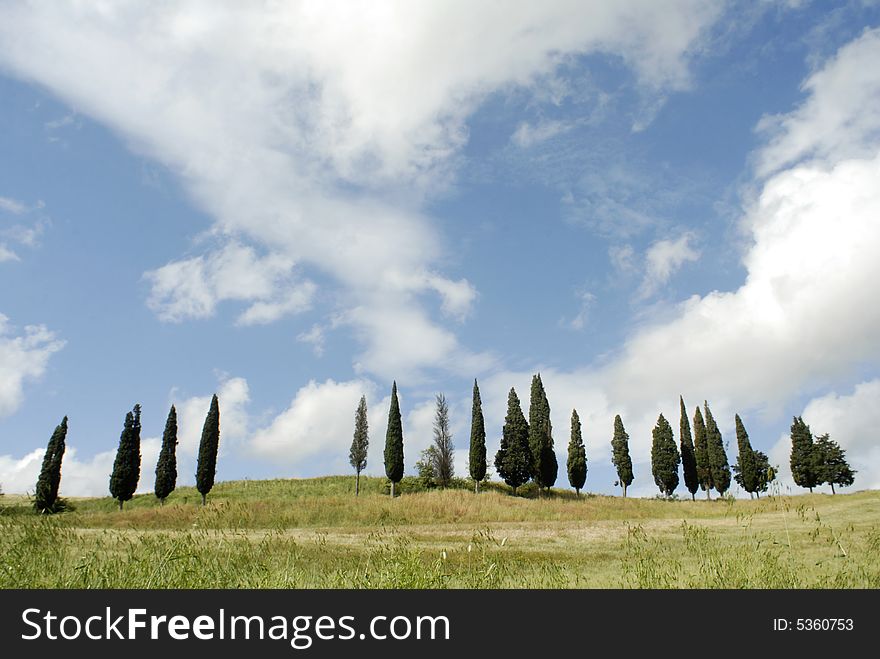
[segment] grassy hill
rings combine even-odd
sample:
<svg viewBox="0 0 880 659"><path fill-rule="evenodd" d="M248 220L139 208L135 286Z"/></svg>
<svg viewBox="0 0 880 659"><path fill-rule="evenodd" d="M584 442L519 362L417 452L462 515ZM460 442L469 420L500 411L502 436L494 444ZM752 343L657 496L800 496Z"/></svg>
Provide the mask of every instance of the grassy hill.
<svg viewBox="0 0 880 659"><path fill-rule="evenodd" d="M669 501L589 495L577 498L569 491L554 491L549 498L512 497L495 485L478 495L464 489L420 491L416 480L406 482L403 495L392 500L385 493L385 479L361 478L361 497L354 498L352 477L328 477L312 479L218 482L203 509L194 488L179 488L161 507L152 495L136 496L120 513L110 498L73 499L74 511L49 517L36 517L22 497L0 496L0 587L549 587L880 587L880 491L831 495L769 496L759 500Z"/></svg>

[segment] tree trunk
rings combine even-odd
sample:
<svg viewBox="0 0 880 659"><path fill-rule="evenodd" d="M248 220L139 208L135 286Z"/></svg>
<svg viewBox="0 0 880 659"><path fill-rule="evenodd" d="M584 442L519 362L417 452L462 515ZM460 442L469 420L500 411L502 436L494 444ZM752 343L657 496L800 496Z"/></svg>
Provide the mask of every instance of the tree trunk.
<svg viewBox="0 0 880 659"><path fill-rule="evenodd" d="M756 495L757 499L760 499L760 492L756 492Z"/></svg>
<svg viewBox="0 0 880 659"><path fill-rule="evenodd" d="M394 498L395 494L395 484L392 480L391 482L391 497Z"/></svg>
<svg viewBox="0 0 880 659"><path fill-rule="evenodd" d="M626 493L627 487L625 483L623 485L622 483L623 491L623 498L626 498Z"/></svg>
<svg viewBox="0 0 880 659"><path fill-rule="evenodd" d="M475 494L478 494L479 492L479 481L475 480Z"/></svg>
<svg viewBox="0 0 880 659"><path fill-rule="evenodd" d="M206 494L202 493L204 494L201 494L202 506L204 507L206 504Z"/></svg>
<svg viewBox="0 0 880 659"><path fill-rule="evenodd" d="M691 492L692 496L692 501L695 501L695 493L693 492Z"/></svg>
<svg viewBox="0 0 880 659"><path fill-rule="evenodd" d="M578 498L580 497L579 488L576 488L576 497Z"/></svg>
<svg viewBox="0 0 880 659"><path fill-rule="evenodd" d="M707 498L707 500L711 500L711 491L708 487L706 490Z"/></svg>
<svg viewBox="0 0 880 659"><path fill-rule="evenodd" d="M164 498L160 498L159 500L160 502L160 506L164 506L165 499Z"/></svg>
<svg viewBox="0 0 880 659"><path fill-rule="evenodd" d="M832 495L836 494L835 493L834 482L830 483L832 491Z"/></svg>
<svg viewBox="0 0 880 659"><path fill-rule="evenodd" d="M118 507L121 512L123 509L123 501L124 500L120 499L118 501Z"/></svg>
<svg viewBox="0 0 880 659"><path fill-rule="evenodd" d="M360 472L358 470L356 478L356 496L359 496L359 476Z"/></svg>
<svg viewBox="0 0 880 659"><path fill-rule="evenodd" d="M811 493L813 493L813 487L809 487L810 494Z"/></svg>

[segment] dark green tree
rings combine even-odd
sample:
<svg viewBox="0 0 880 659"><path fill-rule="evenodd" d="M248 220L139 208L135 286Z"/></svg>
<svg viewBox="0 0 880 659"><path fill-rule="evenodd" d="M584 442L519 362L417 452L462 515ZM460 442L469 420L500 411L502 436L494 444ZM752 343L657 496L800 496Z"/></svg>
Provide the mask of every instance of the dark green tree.
<svg viewBox="0 0 880 659"><path fill-rule="evenodd" d="M394 380L392 388L391 404L390 405L384 453L384 463L386 475L391 483L391 497L395 496L395 485L403 478L404 468L403 436L401 416L396 385Z"/></svg>
<svg viewBox="0 0 880 659"><path fill-rule="evenodd" d="M359 480L360 474L365 468L367 464L368 447L369 443L368 432L367 405L365 396L362 396L356 411L355 420L355 426L353 440L350 449L350 463L356 472L356 496L359 496Z"/></svg>
<svg viewBox="0 0 880 659"><path fill-rule="evenodd" d="M700 488L706 492L707 499L711 500L711 490L713 486L712 474L710 466L707 439L707 431L703 416L698 405L695 410L694 423L694 452L697 477Z"/></svg>
<svg viewBox="0 0 880 659"><path fill-rule="evenodd" d="M177 472L176 447L178 443L178 432L176 408L172 404L167 418L163 436L162 444L157 464L154 491L156 496L162 505L169 494L174 491L176 486Z"/></svg>
<svg viewBox="0 0 880 659"><path fill-rule="evenodd" d="M836 441L830 439L830 434L826 433L816 438L814 448L817 454L817 460L819 467L819 482L827 483L831 486L832 494L835 494L835 485L849 486L853 484L856 471L852 470L845 458L845 452Z"/></svg>
<svg viewBox="0 0 880 659"><path fill-rule="evenodd" d="M454 475L454 447L452 441L452 434L449 427L449 410L444 394L440 393L436 397L435 419L433 424L435 452L433 456L435 480L438 486L445 488L449 486Z"/></svg>
<svg viewBox="0 0 880 659"><path fill-rule="evenodd" d="M704 400L706 427L707 449L713 485L719 495L723 495L729 487L731 482L731 473L721 433L708 406Z"/></svg>
<svg viewBox="0 0 880 659"><path fill-rule="evenodd" d="M469 458L469 474L474 483L475 493L479 493L479 484L485 478L487 469L486 448L485 440L486 436L484 417L482 412L480 392L475 378L473 391L472 412Z"/></svg>
<svg viewBox="0 0 880 659"><path fill-rule="evenodd" d="M585 447L582 436L582 432L581 425L577 411L573 409L571 420L571 430L570 441L568 447L567 469L570 485L575 489L578 496L585 483L588 469Z"/></svg>
<svg viewBox="0 0 880 659"><path fill-rule="evenodd" d="M216 465L219 447L220 431L220 414L218 397L214 393L203 427L199 448L196 477L196 486L202 498L202 505L206 506L206 498L213 486L216 473Z"/></svg>
<svg viewBox="0 0 880 659"><path fill-rule="evenodd" d="M60 424L55 429L49 441L44 457L40 474L35 489L34 507L37 512L43 514L50 514L57 511L56 505L58 500L58 493L60 485L62 461L66 446L66 436L68 428L68 418L65 416Z"/></svg>
<svg viewBox="0 0 880 659"><path fill-rule="evenodd" d="M141 428L140 417L140 405L136 404L131 412L127 412L110 480L110 492L113 498L118 500L119 509L123 510L123 502L131 499L136 489L139 480L141 456L140 451L140 432Z"/></svg>
<svg viewBox="0 0 880 659"><path fill-rule="evenodd" d="M769 460L767 455L760 451L754 449L753 453L755 461L757 478L757 485L756 496L760 498L760 492L766 492L770 483L774 481L778 470L769 464Z"/></svg>
<svg viewBox="0 0 880 659"><path fill-rule="evenodd" d="M679 451L675 443L672 428L661 412L652 434L652 448L651 452L652 470L655 482L662 493L669 498L679 484L678 468L681 461Z"/></svg>
<svg viewBox="0 0 880 659"><path fill-rule="evenodd" d="M699 479L698 479L694 444L692 438L690 424L688 419L683 397L680 396L680 447L682 468L685 486L692 496L692 500L695 500L695 494L699 487Z"/></svg>
<svg viewBox="0 0 880 659"><path fill-rule="evenodd" d="M735 420L738 450L737 462L733 465L734 479L751 497L760 490L760 477L757 457L751 446L748 434L738 414L735 414Z"/></svg>
<svg viewBox="0 0 880 659"><path fill-rule="evenodd" d="M791 474L796 485L807 488L812 492L814 487L822 483L819 473L818 454L814 449L813 437L809 426L803 421L802 417L794 417L790 432L792 447L790 457Z"/></svg>
<svg viewBox="0 0 880 659"><path fill-rule="evenodd" d="M549 490L555 482L558 474L558 465L555 453L550 418L550 409L540 374L532 376L529 415L529 446L532 460L531 475L539 489L543 488Z"/></svg>
<svg viewBox="0 0 880 659"><path fill-rule="evenodd" d="M508 407L503 428L500 448L495 457L495 468L501 478L516 492L517 488L529 480L531 472L531 458L529 444L529 425L522 411L519 398L512 387L508 397Z"/></svg>
<svg viewBox="0 0 880 659"><path fill-rule="evenodd" d="M625 430L620 415L616 415L614 421L614 432L612 440L612 461L617 470L618 480L615 485L619 484L622 488L623 496L625 499L627 487L633 482L634 477L631 458L629 453L628 442L629 437Z"/></svg>

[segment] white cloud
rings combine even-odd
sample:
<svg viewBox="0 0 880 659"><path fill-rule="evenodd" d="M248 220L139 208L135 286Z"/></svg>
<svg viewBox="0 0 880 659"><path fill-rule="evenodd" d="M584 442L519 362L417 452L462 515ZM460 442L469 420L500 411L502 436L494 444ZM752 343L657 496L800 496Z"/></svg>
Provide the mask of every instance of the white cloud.
<svg viewBox="0 0 880 659"><path fill-rule="evenodd" d="M297 337L297 341L310 344L315 355L319 357L323 356L325 348L325 330L320 324L315 324L307 331L301 332Z"/></svg>
<svg viewBox="0 0 880 659"><path fill-rule="evenodd" d="M801 414L805 422L809 425L814 436L818 436L827 432L847 453L847 460L857 472L854 489L880 489L880 444L876 430L880 425L880 407L876 404L880 397L880 378L857 384L851 394L843 395L833 392L809 401ZM791 442L790 435L786 434L779 439L772 452L774 463L780 465L782 477L790 484L790 456Z"/></svg>
<svg viewBox="0 0 880 659"><path fill-rule="evenodd" d="M574 123L556 120L544 120L534 124L527 122L521 122L511 137L511 141L517 146L521 148L527 148L548 140L572 129L574 125Z"/></svg>
<svg viewBox="0 0 880 659"><path fill-rule="evenodd" d="M170 263L144 275L153 284L148 304L162 320L174 322L189 318L204 318L212 316L218 303L225 300L255 301L239 317L237 322L242 325L263 324L274 321L286 314L299 312L309 308L316 288L312 282L295 280L293 276L294 262L287 257L276 254L259 257L253 248L231 242L220 250L210 254Z"/></svg>
<svg viewBox="0 0 880 659"><path fill-rule="evenodd" d="M353 435L355 412L361 396L367 396L370 445L368 468L376 469L376 460L382 463L381 453L390 399L374 404L377 388L373 382L361 379L344 382L329 380L322 383L311 381L297 392L287 409L280 414L267 426L257 431L251 440L250 447L258 455L299 468L308 460L318 460L317 469L324 469L323 473L344 473L349 470L347 458Z"/></svg>
<svg viewBox="0 0 880 659"><path fill-rule="evenodd" d="M98 453L87 460L80 460L76 446L67 445L62 464L62 474L59 495L69 497L94 496L109 496L109 481L116 452L115 450ZM6 492L22 494L26 493L33 494L42 464L45 448L38 448L21 458L14 458L8 455L0 455L0 482ZM153 492L155 469L160 447L160 440L156 438L146 438L141 441L141 473L137 493Z"/></svg>
<svg viewBox="0 0 880 659"><path fill-rule="evenodd" d="M243 377L227 378L221 382L217 392L220 414L220 449L221 453L228 449L230 442L235 443L245 438L248 430L249 420L246 407L250 400L248 383ZM178 398L179 393L175 389L172 393L172 402L176 405L178 420L178 455L191 457L197 455L203 425L210 406L212 395L199 396L182 399Z"/></svg>
<svg viewBox="0 0 880 659"><path fill-rule="evenodd" d="M577 314L573 318L569 319L564 317L560 319L559 325L566 328L578 331L583 330L589 318L590 311L596 300L596 296L592 293L588 291L579 291L576 296L579 304L579 309Z"/></svg>
<svg viewBox="0 0 880 659"><path fill-rule="evenodd" d="M8 248L4 243L0 243L0 263L7 261L19 261L20 259L17 254Z"/></svg>
<svg viewBox="0 0 880 659"><path fill-rule="evenodd" d="M28 209L27 205L20 201L9 197L0 196L0 209L15 215L19 215L23 213Z"/></svg>
<svg viewBox="0 0 880 659"><path fill-rule="evenodd" d="M645 271L639 294L641 298L649 297L668 282L671 276L677 272L684 263L699 260L700 252L691 245L694 239L693 233L686 232L675 240L665 239L655 242L646 250L645 259Z"/></svg>
<svg viewBox="0 0 880 659"><path fill-rule="evenodd" d="M865 31L861 37L841 48L833 58L808 78L801 87L810 95L795 111L784 115L765 116L757 128L771 135L769 146L761 151L757 160L758 173L768 175L803 158L812 157L821 159L868 158L874 156L880 136L880 84L876 63L880 60L880 28Z"/></svg>
<svg viewBox="0 0 880 659"><path fill-rule="evenodd" d="M14 74L45 86L73 106L121 134L135 151L156 159L180 175L196 203L214 216L220 234L241 236L330 275L343 287L350 310L369 298L373 312L349 314L366 346L360 363L384 373L401 362L376 351L386 339L372 335L387 328L374 317L386 312L414 314L433 340L430 350L408 350L407 371L455 359L455 338L422 312L421 295L430 290L440 293L445 312L462 317L473 300L473 286L438 277L426 287L423 276L444 256L444 241L420 211L426 197L446 188L454 175L457 154L467 140L466 118L490 93L518 88L537 88L569 56L599 52L621 57L634 71L641 85L652 90L684 88L689 80L687 61L724 7L708 0L596 2L481 4L458 2L285 3L259 8L221 4L62 4L4 3L0 9L0 62ZM168 265L152 303L169 319L210 316L218 294L201 276L200 264L190 260ZM288 310L286 290L297 285L287 281L273 300L260 300L241 322L265 322ZM404 298L405 311L381 301ZM395 279L414 283L402 291Z"/></svg>
<svg viewBox="0 0 880 659"><path fill-rule="evenodd" d="M23 401L25 382L36 380L45 372L50 356L64 347L65 342L57 338L55 334L42 325L27 325L22 335L12 336L12 328L7 317L0 312L0 417L6 416L15 412Z"/></svg>

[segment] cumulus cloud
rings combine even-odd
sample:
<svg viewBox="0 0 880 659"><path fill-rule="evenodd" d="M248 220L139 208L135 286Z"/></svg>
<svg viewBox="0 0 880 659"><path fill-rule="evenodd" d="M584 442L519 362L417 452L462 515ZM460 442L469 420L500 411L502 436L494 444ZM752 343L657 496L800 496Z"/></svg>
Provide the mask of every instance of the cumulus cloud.
<svg viewBox="0 0 880 659"><path fill-rule="evenodd" d="M0 242L0 263L7 261L16 261L20 260L20 259L15 252L8 248L6 244Z"/></svg>
<svg viewBox="0 0 880 659"><path fill-rule="evenodd" d="M680 269L684 263L699 260L700 253L692 244L694 237L692 233L686 232L675 240L665 239L655 242L646 250L645 259L645 272L639 293L642 298L649 297L668 282L672 275Z"/></svg>
<svg viewBox="0 0 880 659"><path fill-rule="evenodd" d="M807 99L792 113L763 117L757 128L770 136L770 143L758 154L757 167L759 174L767 175L804 158L833 159L873 156L880 136L880 113L876 109L880 104L880 78L877 74L876 62L880 59L880 28L865 31L861 37L841 48L833 58L804 81L802 88L808 95Z"/></svg>
<svg viewBox="0 0 880 659"><path fill-rule="evenodd" d="M354 415L361 396L367 396L370 443L367 469L375 472L377 468L381 471L383 446L390 396L378 401L378 389L375 383L365 379L338 382L330 379L322 383L312 381L297 391L288 408L274 418L271 423L254 434L248 447L256 454L301 469L305 462L320 473L344 473L350 470L347 459L354 426Z"/></svg>
<svg viewBox="0 0 880 659"><path fill-rule="evenodd" d="M175 322L190 318L205 318L213 315L218 303L224 300L255 301L237 318L241 325L263 324L274 321L286 314L302 311L310 307L315 288L313 282L296 280L293 273L294 263L290 258L276 254L261 257L250 247L235 243L230 243L217 252L170 263L146 274L146 279L152 284L148 304L162 320Z"/></svg>
<svg viewBox="0 0 880 659"><path fill-rule="evenodd" d="M21 201L8 197L0 196L0 210L5 211L14 215L19 215L23 213L27 210L27 205Z"/></svg>
<svg viewBox="0 0 880 659"><path fill-rule="evenodd" d="M437 367L457 359L457 341L422 310L424 293L437 292L448 315L462 317L473 300L473 286L438 275L426 285L423 276L444 256L444 241L421 211L426 198L445 189L454 177L457 155L467 140L466 118L488 95L546 80L568 56L599 52L618 56L632 68L640 85L652 90L685 88L689 83L688 60L724 7L708 0L679 0L661 5L649 0L479 5L466 2L288 3L259 8L221 4L62 4L4 3L0 11L0 62L14 74L45 86L81 112L113 128L136 152L155 158L180 176L195 202L214 217L218 232L243 237L328 275L342 287L356 334L366 343L358 363L383 375L400 361L374 333L385 328L375 317L400 313L417 315L430 348L409 351L408 370ZM205 262L188 260L154 271L153 307L167 319L210 315L218 293L202 279ZM273 300L257 299L239 322L268 322L301 304L283 293L298 284L289 281ZM368 314L356 309L366 297L374 308ZM386 300L404 300L405 311L385 304Z"/></svg>
<svg viewBox="0 0 880 659"><path fill-rule="evenodd" d="M22 334L15 336L8 317L0 313L0 417L6 416L16 411L23 401L25 383L39 378L44 374L51 356L64 347L65 343L43 325L27 325Z"/></svg>
<svg viewBox="0 0 880 659"><path fill-rule="evenodd" d="M58 495L71 497L90 496L109 496L109 481L115 457L115 450L99 453L86 460L80 460L76 446L68 444L62 464L62 477ZM19 459L8 455L0 455L0 481L7 493L33 494L42 464L45 448L38 448ZM141 470L137 493L153 492L155 466L162 442L157 438L146 438L141 440Z"/></svg>

